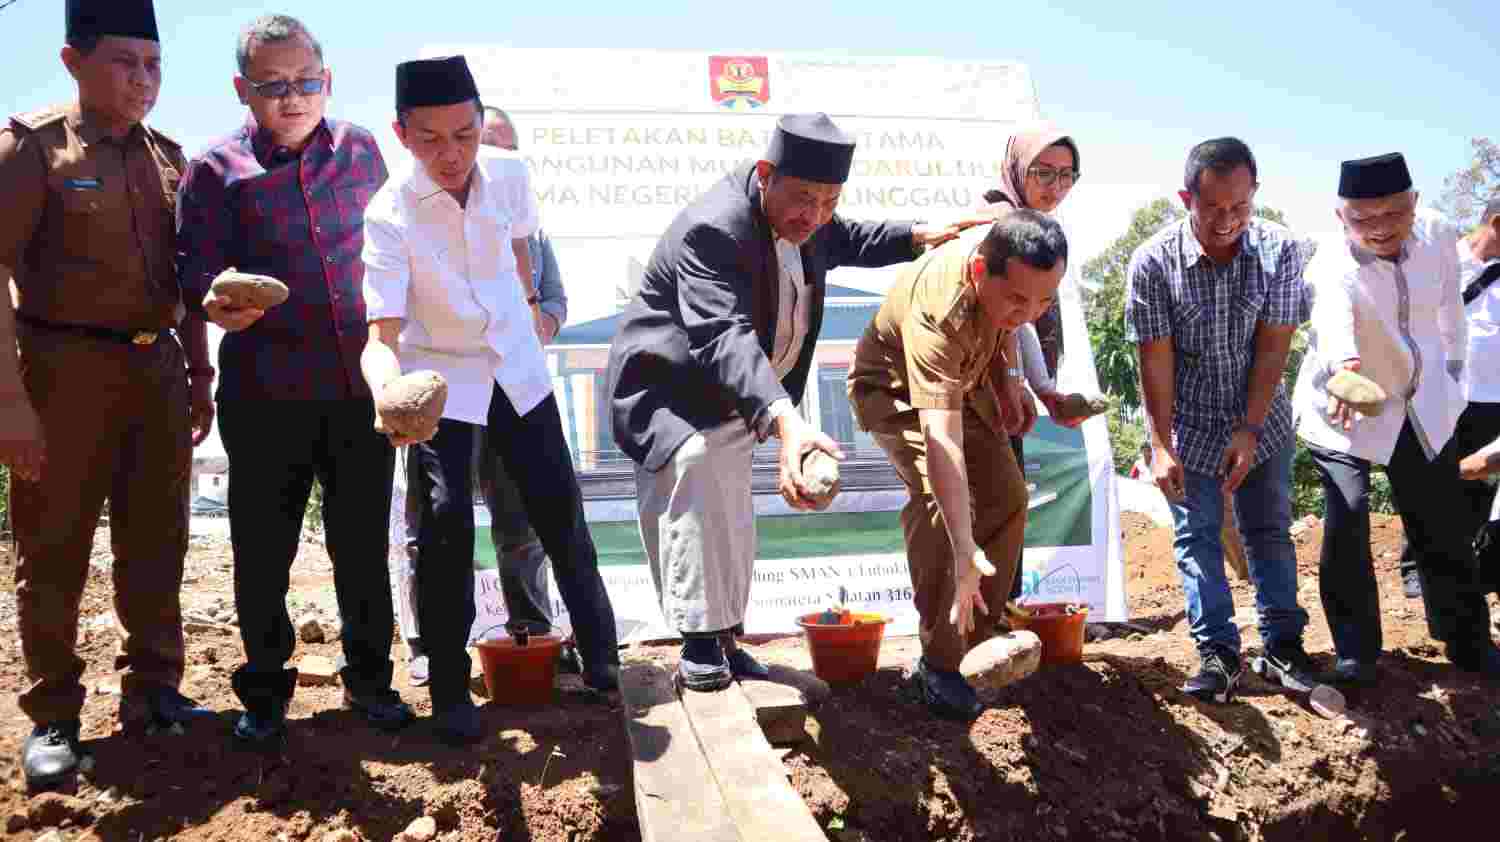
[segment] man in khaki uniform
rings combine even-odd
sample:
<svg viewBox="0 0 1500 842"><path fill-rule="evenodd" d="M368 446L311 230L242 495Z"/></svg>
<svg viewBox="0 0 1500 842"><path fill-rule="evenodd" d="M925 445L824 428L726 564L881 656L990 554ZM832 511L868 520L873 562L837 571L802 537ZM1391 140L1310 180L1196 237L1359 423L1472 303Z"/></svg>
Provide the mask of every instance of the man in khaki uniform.
<svg viewBox="0 0 1500 842"><path fill-rule="evenodd" d="M20 350L0 357L0 461L12 468L11 512L17 557L16 583L20 634L29 682L18 703L36 726L23 747L23 773L34 788L60 783L75 771L82 752L78 741L84 662L75 653L79 606L88 570L94 530L106 498L111 501L112 576L121 641L115 667L123 670L121 716L125 724L168 725L206 712L177 692L184 661L179 592L186 546L191 449L213 422L203 322L183 324L183 347L173 333L183 315L174 268L174 197L184 160L179 145L142 123L160 88L160 48L151 0L70 0L66 5L67 35L61 58L79 85L79 101L10 118L0 137L0 278L13 279L17 299L0 306L0 348Z"/></svg>
<svg viewBox="0 0 1500 842"><path fill-rule="evenodd" d="M945 718L970 719L981 710L976 693L957 670L968 649L991 635L1009 594L1024 536L1028 493L1007 437L1024 433L1035 421L1036 407L1022 385L1015 329L1039 316L1051 303L1067 266L1067 243L1057 222L1038 212L1019 209L932 252L902 270L873 321L858 342L849 377L849 394L857 419L887 453L911 495L901 517L924 650L912 676L931 712ZM1004 384L992 384L989 369L997 353L1009 361Z"/></svg>

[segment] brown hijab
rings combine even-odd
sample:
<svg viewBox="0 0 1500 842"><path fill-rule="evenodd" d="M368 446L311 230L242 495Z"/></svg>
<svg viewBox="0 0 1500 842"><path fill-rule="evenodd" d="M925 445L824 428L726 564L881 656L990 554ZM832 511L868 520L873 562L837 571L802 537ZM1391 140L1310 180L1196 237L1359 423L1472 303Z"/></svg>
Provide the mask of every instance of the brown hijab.
<svg viewBox="0 0 1500 842"><path fill-rule="evenodd" d="M999 185L983 194L985 202L990 205L1004 203L1016 208L1027 208L1023 185L1027 170L1044 150L1055 144L1064 144L1072 152L1074 169L1081 168L1080 154L1073 139L1050 122L1038 121L1013 134L1008 140ZM1059 302L1055 301L1036 321L1035 326L1049 375L1055 378L1063 347Z"/></svg>

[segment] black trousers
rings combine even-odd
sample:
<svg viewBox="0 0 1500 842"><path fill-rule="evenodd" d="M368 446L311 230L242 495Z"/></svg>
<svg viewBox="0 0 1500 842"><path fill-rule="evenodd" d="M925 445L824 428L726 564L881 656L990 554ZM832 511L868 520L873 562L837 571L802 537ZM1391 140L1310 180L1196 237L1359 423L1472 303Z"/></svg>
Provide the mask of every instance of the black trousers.
<svg viewBox="0 0 1500 842"><path fill-rule="evenodd" d="M1013 601L1019 600L1022 594L1023 586L1024 540L1019 551L1009 598ZM1020 436L1011 436L1010 443L1024 480L1025 470L1025 464L1023 451L1024 447L1024 438Z"/></svg>
<svg viewBox="0 0 1500 842"><path fill-rule="evenodd" d="M235 601L247 661L234 680L247 706L287 693L281 672L294 651L296 636L285 605L290 569L299 545L304 516L314 479L323 487L323 519L328 553L332 562L346 668L342 671L343 684L356 694L389 689L392 675L393 607L387 567L389 511L394 452L385 436L375 431L373 401L220 401L220 432L230 464L228 503L234 561Z"/></svg>
<svg viewBox="0 0 1500 842"><path fill-rule="evenodd" d="M1472 533L1464 535L1461 528L1467 516L1457 469L1458 442L1452 440L1437 457L1429 462L1408 422L1403 428L1386 472L1409 539L1419 549L1416 558L1430 634L1438 640L1463 646L1489 640L1487 606L1477 583L1471 548ZM1314 446L1310 448L1325 491L1324 539L1320 559L1320 594L1338 656L1373 663L1383 648L1378 591L1370 549L1369 494L1370 462L1356 457Z"/></svg>
<svg viewBox="0 0 1500 842"><path fill-rule="evenodd" d="M466 698L470 661L465 647L475 615L473 584L473 461L478 426L444 419L432 441L410 447L408 462L408 495L416 496L417 514L416 613L424 650L428 656L430 688L434 707L444 707ZM572 618L577 644L587 674L619 663L614 615L597 563L597 555L584 518L582 499L555 399L551 396L522 417L498 385L493 391L488 419L487 458L498 454L507 474L515 479L526 515L557 572L559 590Z"/></svg>
<svg viewBox="0 0 1500 842"><path fill-rule="evenodd" d="M1500 403L1470 403L1460 418L1454 437L1457 442L1456 458L1461 459L1500 437ZM1496 488L1483 481L1461 481L1468 519L1463 529L1471 539L1480 527L1488 521ZM1404 545L1401 561L1401 571L1403 576L1416 568L1415 554L1409 539Z"/></svg>
<svg viewBox="0 0 1500 842"><path fill-rule="evenodd" d="M506 471L499 455L489 444L488 428L479 428L476 444L477 474L480 491L491 519L491 538L496 551L502 595L512 623L522 624L533 633L544 634L551 630L552 620L549 591L548 559L527 517L518 486Z"/></svg>

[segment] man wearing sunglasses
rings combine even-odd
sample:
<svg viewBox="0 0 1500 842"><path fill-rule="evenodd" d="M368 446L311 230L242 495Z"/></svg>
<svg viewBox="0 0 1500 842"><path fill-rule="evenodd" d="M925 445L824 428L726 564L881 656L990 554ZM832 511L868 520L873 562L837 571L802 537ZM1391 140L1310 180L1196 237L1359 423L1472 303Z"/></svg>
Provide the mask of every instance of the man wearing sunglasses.
<svg viewBox="0 0 1500 842"><path fill-rule="evenodd" d="M323 116L332 80L318 41L294 18L267 15L249 25L238 40L236 92L250 112L243 126L191 161L181 190L178 244L184 297L227 333L220 347L221 382L217 394L222 437L230 465L229 510L235 569L235 596L246 660L231 682L247 711L236 723L235 736L258 744L280 737L297 672L286 667L296 641L284 600L313 481L324 488L324 522L342 623L344 702L378 728L399 729L415 717L391 688L392 598L386 574L389 535L375 525L388 522L394 455L388 440L374 430L374 403L358 364L366 339L362 260L365 206L388 177L379 149L368 130ZM215 276L229 268L276 277L289 288L289 300L270 310L231 307L208 291Z"/></svg>

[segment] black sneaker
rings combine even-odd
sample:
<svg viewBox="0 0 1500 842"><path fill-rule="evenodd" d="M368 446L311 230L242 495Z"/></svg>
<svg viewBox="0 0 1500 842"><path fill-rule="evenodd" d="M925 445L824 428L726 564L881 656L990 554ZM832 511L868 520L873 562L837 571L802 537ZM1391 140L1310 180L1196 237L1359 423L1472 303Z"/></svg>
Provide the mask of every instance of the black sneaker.
<svg viewBox="0 0 1500 842"><path fill-rule="evenodd" d="M725 637L723 645L726 653L726 658L732 674L736 678L746 678L758 680L767 680L770 676L769 670L762 664L748 651L741 647L732 634Z"/></svg>
<svg viewBox="0 0 1500 842"><path fill-rule="evenodd" d="M345 707L362 714L371 725L382 731L395 731L405 727L415 721L415 714L394 690L388 689L357 694L346 687L343 694Z"/></svg>
<svg viewBox="0 0 1500 842"><path fill-rule="evenodd" d="M33 789L41 789L53 787L63 783L75 774L83 754L79 739L80 725L78 719L36 725L23 744L22 766L27 786Z"/></svg>
<svg viewBox="0 0 1500 842"><path fill-rule="evenodd" d="M455 747L472 745L484 739L484 728L480 712L471 700L466 699L455 704L447 706L433 713L435 732L440 741Z"/></svg>
<svg viewBox="0 0 1500 842"><path fill-rule="evenodd" d="M232 688L245 706L245 711L237 720L232 733L238 740L254 745L265 745L280 739L284 734L287 713L296 684L297 669L285 669L268 673L253 673L242 667L231 676Z"/></svg>
<svg viewBox="0 0 1500 842"><path fill-rule="evenodd" d="M721 642L717 637L692 637L684 641L676 678L682 686L690 690L704 692L718 691L728 687L732 680L732 673L725 656Z"/></svg>
<svg viewBox="0 0 1500 842"><path fill-rule="evenodd" d="M118 713L118 719L123 729L128 730L143 728L149 733L170 728L175 725L185 726L194 720L214 717L214 712L172 688L162 687L153 687L122 699Z"/></svg>
<svg viewBox="0 0 1500 842"><path fill-rule="evenodd" d="M1272 683L1296 692L1309 693L1319 684L1319 671L1298 642L1290 644L1283 644L1266 649L1263 655L1252 660L1252 669L1259 676Z"/></svg>
<svg viewBox="0 0 1500 842"><path fill-rule="evenodd" d="M983 708L973 687L958 671L944 670L932 667L920 657L912 671L911 679L923 702L932 714L940 718L969 722L979 716Z"/></svg>
<svg viewBox="0 0 1500 842"><path fill-rule="evenodd" d="M1417 570L1413 569L1405 572L1402 577L1404 594L1407 599L1420 599L1422 596L1422 588L1419 576Z"/></svg>
<svg viewBox="0 0 1500 842"><path fill-rule="evenodd" d="M1225 703L1231 701L1242 674L1241 660L1237 654L1218 650L1210 650L1202 659L1202 665L1198 674L1188 680L1182 687L1182 691L1204 702Z"/></svg>
<svg viewBox="0 0 1500 842"><path fill-rule="evenodd" d="M237 720L233 730L234 736L243 742L254 745L265 745L281 738L285 732L286 715L290 700L274 700L264 705L258 705L255 710L245 710Z"/></svg>

